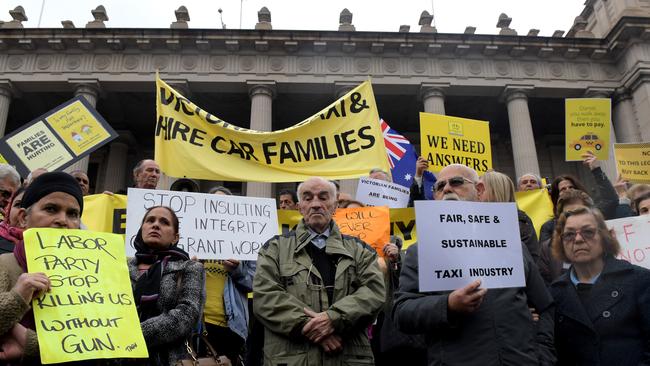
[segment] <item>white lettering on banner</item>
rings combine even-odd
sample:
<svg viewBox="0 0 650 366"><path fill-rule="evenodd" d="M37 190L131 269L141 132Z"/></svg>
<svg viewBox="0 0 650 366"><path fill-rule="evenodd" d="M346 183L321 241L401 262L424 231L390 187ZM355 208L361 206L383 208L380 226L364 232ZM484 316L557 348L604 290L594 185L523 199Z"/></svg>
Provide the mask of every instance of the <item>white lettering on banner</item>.
<svg viewBox="0 0 650 366"><path fill-rule="evenodd" d="M359 179L357 191L356 200L363 203L368 206L386 206L390 208L403 208L407 207L409 199L409 189L394 183L365 177Z"/></svg>
<svg viewBox="0 0 650 366"><path fill-rule="evenodd" d="M650 269L650 216L643 215L636 217L631 217L606 221L608 227L613 230L616 238L621 245L621 249L617 258L621 259L642 267Z"/></svg>
<svg viewBox="0 0 650 366"><path fill-rule="evenodd" d="M161 205L170 207L178 215L180 227L180 238L178 247L188 252L190 256L196 256L200 259L223 259L256 260L257 254L263 243L277 234L278 222L274 199L231 196L183 192L139 189L131 188L128 190L127 205L126 250L127 256L133 256L135 252L133 241L140 227L145 213L148 208Z"/></svg>
<svg viewBox="0 0 650 366"><path fill-rule="evenodd" d="M516 203L487 203L452 201L416 201L415 205L420 274L419 279L420 291L442 291L453 290L464 287L476 279L481 279L483 288L525 287L525 279Z"/></svg>

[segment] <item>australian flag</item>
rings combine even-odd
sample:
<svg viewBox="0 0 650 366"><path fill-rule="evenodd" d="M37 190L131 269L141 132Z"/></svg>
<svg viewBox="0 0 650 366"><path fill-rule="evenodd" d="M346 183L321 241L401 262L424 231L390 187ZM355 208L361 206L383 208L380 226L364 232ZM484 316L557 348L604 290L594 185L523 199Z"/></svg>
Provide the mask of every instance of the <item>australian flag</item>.
<svg viewBox="0 0 650 366"><path fill-rule="evenodd" d="M394 130L382 119L381 124L382 131L392 175L394 183L399 184L405 187L410 188L414 180L416 169L417 155L414 148L406 138L399 134ZM428 171L424 171L423 178L424 191L426 199L433 199L433 193L432 188L436 181L435 175Z"/></svg>

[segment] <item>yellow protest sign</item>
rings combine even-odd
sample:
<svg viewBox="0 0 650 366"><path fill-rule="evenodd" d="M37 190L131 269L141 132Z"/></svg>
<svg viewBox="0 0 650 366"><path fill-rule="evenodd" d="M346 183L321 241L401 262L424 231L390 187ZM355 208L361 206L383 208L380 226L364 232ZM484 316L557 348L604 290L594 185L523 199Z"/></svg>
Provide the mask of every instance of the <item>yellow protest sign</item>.
<svg viewBox="0 0 650 366"><path fill-rule="evenodd" d="M390 209L390 221L391 235L393 235L401 238L403 242L402 250L406 250L408 247L417 242L415 212L413 206L408 208Z"/></svg>
<svg viewBox="0 0 650 366"><path fill-rule="evenodd" d="M642 143L614 144L614 152L618 171L623 179L627 180L634 183L650 183L650 143Z"/></svg>
<svg viewBox="0 0 650 366"><path fill-rule="evenodd" d="M554 217L553 209L553 205L547 190L544 188L540 189L527 191L520 191L515 193L515 198L518 208L526 213L531 220L538 236L539 237L541 227L546 222Z"/></svg>
<svg viewBox="0 0 650 366"><path fill-rule="evenodd" d="M489 122L420 112L421 155L429 161L429 170L435 173L440 171L446 166L454 163L463 164L474 169L481 175L492 168L492 161Z"/></svg>
<svg viewBox="0 0 650 366"><path fill-rule="evenodd" d="M46 364L106 358L147 358L148 354L135 305L125 254L124 239L119 235L82 230L46 229L28 229L24 235L28 269L31 273L40 272L47 274L51 282L51 291L41 294L32 301L42 364Z"/></svg>
<svg viewBox="0 0 650 366"><path fill-rule="evenodd" d="M155 129L155 159L165 174L176 177L232 181L286 182L302 181L313 176L321 176L330 179L349 179L367 175L369 170L376 166L389 172L388 163L375 100L370 82L363 83L318 113L289 128L272 132L254 131L231 125L200 108L157 78L157 121Z"/></svg>
<svg viewBox="0 0 650 366"><path fill-rule="evenodd" d="M333 217L342 234L350 235L357 237L375 249L379 256L384 257L383 247L389 242L390 236L390 220L388 207L359 207L357 208L345 208L337 209Z"/></svg>
<svg viewBox="0 0 650 366"><path fill-rule="evenodd" d="M78 100L53 113L46 118L54 130L59 136L73 152L77 156L94 147L106 140L110 138L111 134L93 114L84 106L80 100Z"/></svg>
<svg viewBox="0 0 650 366"><path fill-rule="evenodd" d="M295 210L277 210L278 226L279 234L285 234L294 229L303 218L299 211Z"/></svg>
<svg viewBox="0 0 650 366"><path fill-rule="evenodd" d="M84 197L84 210L81 221L89 230L96 231L105 232L124 235L126 230L126 219L127 195L111 195L103 194L88 195Z"/></svg>
<svg viewBox="0 0 650 366"><path fill-rule="evenodd" d="M594 153L599 160L607 160L609 157L611 114L611 100L607 98L567 98L565 102L566 161L579 161L583 160L582 155L588 151Z"/></svg>
<svg viewBox="0 0 650 366"><path fill-rule="evenodd" d="M44 122L40 121L5 139L7 143L17 151L17 155L23 165L30 171L34 170L41 167L51 171L58 169L73 158L66 148L61 144L52 131L48 128Z"/></svg>

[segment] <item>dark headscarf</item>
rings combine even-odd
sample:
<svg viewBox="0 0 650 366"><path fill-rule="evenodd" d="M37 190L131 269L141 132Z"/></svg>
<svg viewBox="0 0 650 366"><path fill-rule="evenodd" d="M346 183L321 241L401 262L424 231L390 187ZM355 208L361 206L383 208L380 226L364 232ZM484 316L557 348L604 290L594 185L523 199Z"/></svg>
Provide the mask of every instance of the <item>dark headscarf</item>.
<svg viewBox="0 0 650 366"><path fill-rule="evenodd" d="M177 243L173 243L169 248L161 250L151 248L147 246L142 237L142 228L139 229L134 241L134 246L136 250L135 258L137 264L149 264L151 265L147 271L138 277L133 289L134 297L140 318L140 322L158 315L160 315L156 305L160 290L162 276L167 262L172 261L184 261L190 259L188 253L177 247Z"/></svg>
<svg viewBox="0 0 650 366"><path fill-rule="evenodd" d="M48 172L37 177L26 189L21 204L21 208L28 208L50 193L61 192L69 194L75 198L80 207L80 213L83 213L83 194L78 182L69 174L62 172Z"/></svg>

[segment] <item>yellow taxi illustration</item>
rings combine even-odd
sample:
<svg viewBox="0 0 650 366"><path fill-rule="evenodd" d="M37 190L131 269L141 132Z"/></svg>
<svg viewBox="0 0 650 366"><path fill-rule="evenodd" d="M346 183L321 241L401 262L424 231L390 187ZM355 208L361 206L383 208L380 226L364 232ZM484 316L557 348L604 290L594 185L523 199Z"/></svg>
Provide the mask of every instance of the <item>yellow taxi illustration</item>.
<svg viewBox="0 0 650 366"><path fill-rule="evenodd" d="M584 135L577 140L574 140L569 146L577 151L579 151L585 148L593 148L596 150L600 150L604 147L604 143L598 136L593 133L589 133Z"/></svg>

